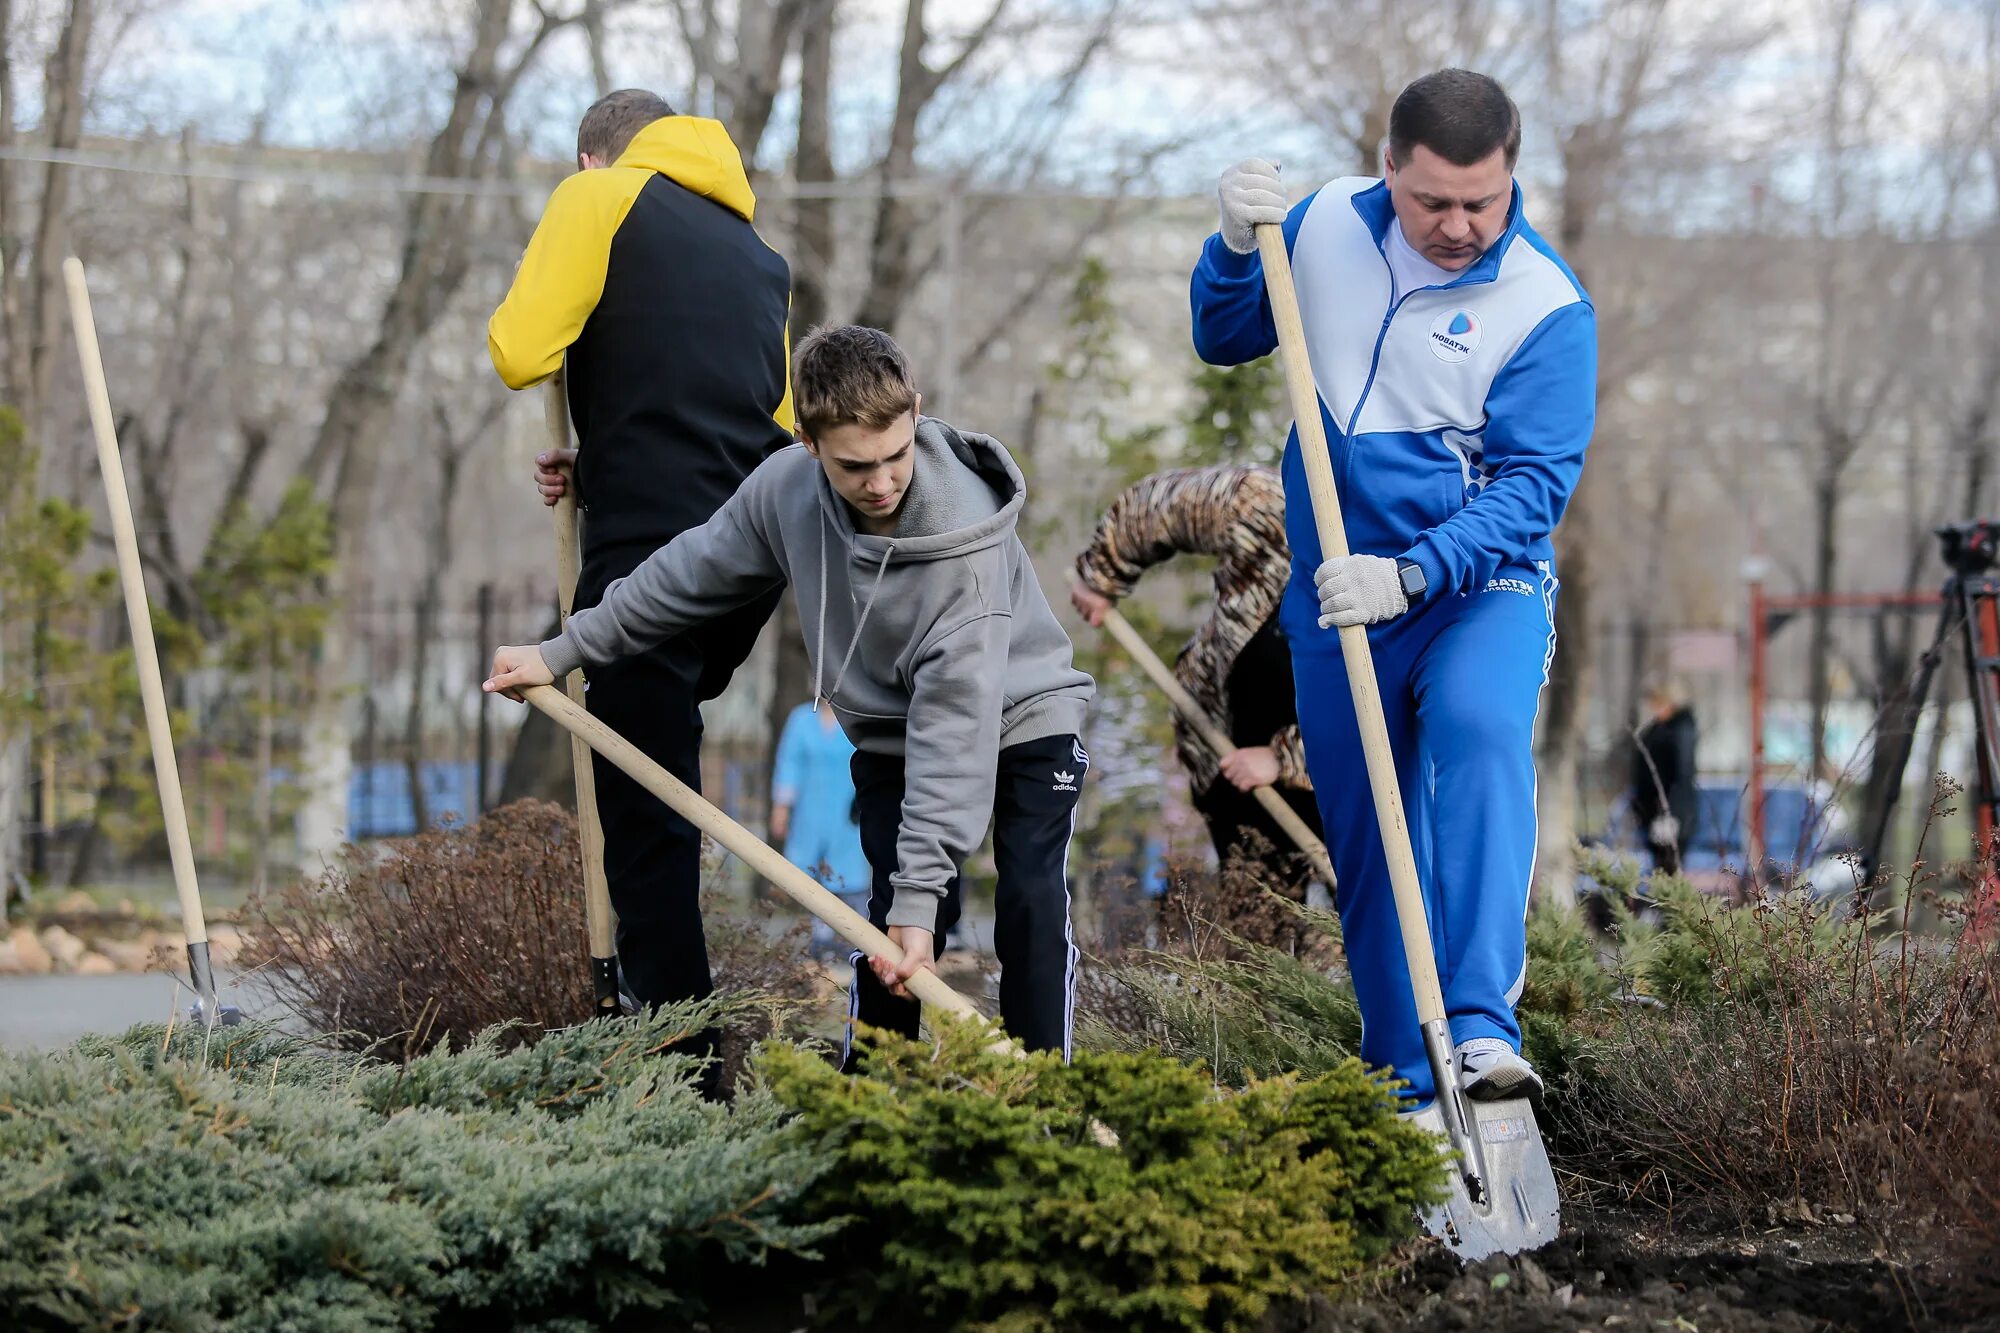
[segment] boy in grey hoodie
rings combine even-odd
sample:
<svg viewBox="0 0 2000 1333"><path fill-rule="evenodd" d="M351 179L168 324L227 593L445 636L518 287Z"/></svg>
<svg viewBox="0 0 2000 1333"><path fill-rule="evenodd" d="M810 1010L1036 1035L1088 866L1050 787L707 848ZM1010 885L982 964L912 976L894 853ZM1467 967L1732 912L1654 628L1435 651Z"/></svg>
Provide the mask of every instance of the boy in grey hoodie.
<svg viewBox="0 0 2000 1333"><path fill-rule="evenodd" d="M852 762L862 846L875 875L869 915L905 952L901 966L855 954L854 1018L915 1036L919 1013L903 983L934 960L937 943L959 917L959 870L993 822L997 885L995 942L1001 965L1002 1022L1028 1048L1070 1050L1076 951L1070 931L1066 856L1087 756L1077 738L1094 684L1072 665L1071 645L1047 603L1016 530L1026 491L1021 472L998 441L924 417L903 351L883 332L848 326L818 330L799 344L792 376L801 443L769 457L706 524L679 535L542 645L500 648L486 690L507 692L621 659L724 613L787 581L794 587L814 669L816 701L832 707L857 751Z"/></svg>

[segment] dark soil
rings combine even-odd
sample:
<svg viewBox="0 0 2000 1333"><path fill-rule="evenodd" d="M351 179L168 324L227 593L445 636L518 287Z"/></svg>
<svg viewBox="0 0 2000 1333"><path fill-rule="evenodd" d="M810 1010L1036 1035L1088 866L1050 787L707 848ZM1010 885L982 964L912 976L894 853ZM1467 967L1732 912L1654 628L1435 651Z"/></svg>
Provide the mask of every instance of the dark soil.
<svg viewBox="0 0 2000 1333"><path fill-rule="evenodd" d="M1992 1327L1974 1314L1964 1289L1945 1294L1942 1276L1927 1265L1904 1266L1870 1254L1868 1238L1851 1229L1833 1234L1784 1232L1726 1237L1658 1234L1658 1220L1593 1213L1569 1218L1562 1238L1529 1256L1497 1257L1466 1268L1435 1243L1416 1250L1407 1269L1338 1303L1319 1299L1265 1323L1271 1333L1385 1333L1389 1330L1475 1330L1479 1333L1533 1333L1538 1330L1681 1330L1698 1332L1938 1329Z"/></svg>
<svg viewBox="0 0 2000 1333"><path fill-rule="evenodd" d="M1874 1253L1874 1241L1858 1228L1788 1229L1725 1235L1662 1232L1658 1216L1574 1211L1566 1219L1564 1237L1530 1256L1491 1259L1467 1268L1434 1242L1420 1242L1397 1272L1337 1299L1318 1298L1269 1314L1259 1333L1538 1333L1542 1330L1601 1330L1605 1333L1779 1333L2000 1328L2000 1288L1972 1292L1931 1263L1894 1263ZM790 1333L794 1330L859 1330L860 1324L814 1318L838 1283L820 1269L786 1260L761 1273L736 1272L729 1292L710 1295L708 1317L691 1327L730 1333ZM948 1328L900 1314L894 1321L899 1333ZM637 1330L690 1325L638 1322L618 1325Z"/></svg>

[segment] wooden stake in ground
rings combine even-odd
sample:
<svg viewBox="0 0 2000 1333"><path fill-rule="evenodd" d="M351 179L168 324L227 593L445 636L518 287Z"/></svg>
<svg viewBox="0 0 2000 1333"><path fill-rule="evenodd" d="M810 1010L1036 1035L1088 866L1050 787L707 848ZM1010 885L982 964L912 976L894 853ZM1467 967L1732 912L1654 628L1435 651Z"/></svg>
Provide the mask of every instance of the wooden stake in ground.
<svg viewBox="0 0 2000 1333"><path fill-rule="evenodd" d="M1102 624L1169 699L1185 721L1221 760L1238 749L1187 692L1139 634L1116 609L1107 610ZM1311 861L1316 872L1331 891L1335 886L1335 876L1324 844L1289 804L1270 785L1259 785L1250 793ZM1228 781L1218 773L1216 781Z"/></svg>
<svg viewBox="0 0 2000 1333"><path fill-rule="evenodd" d="M587 925L596 1013L601 1016L620 1012L616 948L616 918L610 902L604 864L604 841L597 804L590 746L572 730L571 749L586 894ZM571 614L580 567L577 507L573 474L569 486L554 507L560 620L564 625ZM544 403L549 448L570 448L571 436L563 372L559 370L544 383ZM580 670L570 672L565 683L568 696L580 709L584 704L584 676Z"/></svg>
<svg viewBox="0 0 2000 1333"><path fill-rule="evenodd" d="M196 1018L209 1024L234 1021L238 1011L218 1005L207 936L161 674L130 505L84 270L79 260L71 256L62 266L80 362L87 406L105 486L122 591L127 612L169 852L184 926L190 978L197 998Z"/></svg>

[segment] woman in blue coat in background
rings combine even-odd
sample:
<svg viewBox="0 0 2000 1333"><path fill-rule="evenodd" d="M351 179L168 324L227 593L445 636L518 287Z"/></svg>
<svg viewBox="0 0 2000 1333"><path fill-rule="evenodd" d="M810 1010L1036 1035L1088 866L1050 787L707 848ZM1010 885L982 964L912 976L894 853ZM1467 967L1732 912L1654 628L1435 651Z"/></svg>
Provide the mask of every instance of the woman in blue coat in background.
<svg viewBox="0 0 2000 1333"><path fill-rule="evenodd" d="M828 707L816 711L810 704L800 704L790 713L780 738L772 780L771 835L789 861L805 870L857 912L867 916L873 873L862 851L854 811L855 792L849 763L855 750ZM814 918L811 944L816 955L832 952L836 941L830 926Z"/></svg>

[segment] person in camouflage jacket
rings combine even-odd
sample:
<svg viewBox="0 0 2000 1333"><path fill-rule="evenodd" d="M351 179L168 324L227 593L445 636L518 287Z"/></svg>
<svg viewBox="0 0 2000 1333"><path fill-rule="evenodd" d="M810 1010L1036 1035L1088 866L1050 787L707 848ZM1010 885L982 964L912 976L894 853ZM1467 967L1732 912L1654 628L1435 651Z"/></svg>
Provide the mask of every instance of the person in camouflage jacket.
<svg viewBox="0 0 2000 1333"><path fill-rule="evenodd" d="M1175 716L1177 751L1220 858L1227 860L1248 829L1256 829L1268 845L1266 881L1289 896L1302 900L1311 868L1285 833L1249 793L1259 785L1271 785L1318 835L1321 826L1298 732L1290 653L1276 615L1290 572L1281 479L1271 468L1235 464L1165 471L1143 479L1114 499L1076 563L1071 603L1095 627L1116 602L1129 595L1145 571L1179 553L1216 557L1213 607L1175 662L1176 679L1239 748L1224 761Z"/></svg>

